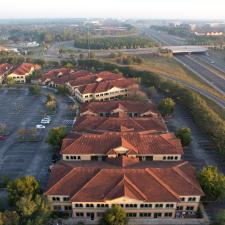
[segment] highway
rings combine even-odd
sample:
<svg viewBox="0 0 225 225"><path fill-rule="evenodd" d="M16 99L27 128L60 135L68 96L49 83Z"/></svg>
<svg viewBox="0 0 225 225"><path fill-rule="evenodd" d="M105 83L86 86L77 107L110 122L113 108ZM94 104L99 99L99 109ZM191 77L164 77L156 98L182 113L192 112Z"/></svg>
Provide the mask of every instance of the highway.
<svg viewBox="0 0 225 225"><path fill-rule="evenodd" d="M225 96L225 78L221 77L214 73L210 70L203 66L195 60L188 56L184 55L176 55L175 58L179 60L184 64L191 68L191 69L197 73L194 73L206 82L211 86L221 93Z"/></svg>
<svg viewBox="0 0 225 225"><path fill-rule="evenodd" d="M189 83L179 79L171 77L170 75L164 74L159 74L162 76L167 78L167 79L175 81L181 84L187 88L191 89L205 97L206 97L217 104L218 105L224 109L225 109L225 101L218 97L208 92L203 89L196 87L193 85L192 85Z"/></svg>
<svg viewBox="0 0 225 225"><path fill-rule="evenodd" d="M176 55L174 58L184 66L191 71L197 76L207 83L209 85L219 92L225 96L225 78L214 72L200 63L191 56L185 55ZM156 41L162 45L163 45L167 46L172 44L175 45L181 45L183 44L180 38L174 38L174 36L167 34L164 33L166 32L160 32L150 29L144 32L146 33ZM209 56L201 54L201 55L197 56L206 61L204 62L206 63L210 66L212 60ZM225 65L219 61L216 63L215 61L215 67L218 67L217 70L220 69L220 72L223 72L224 68L223 69L222 64L225 68ZM224 102L222 99L220 100Z"/></svg>
<svg viewBox="0 0 225 225"><path fill-rule="evenodd" d="M196 55L195 57L199 59L201 61L207 64L211 67L225 74L225 59L223 60L220 56L220 58L210 54L211 55Z"/></svg>

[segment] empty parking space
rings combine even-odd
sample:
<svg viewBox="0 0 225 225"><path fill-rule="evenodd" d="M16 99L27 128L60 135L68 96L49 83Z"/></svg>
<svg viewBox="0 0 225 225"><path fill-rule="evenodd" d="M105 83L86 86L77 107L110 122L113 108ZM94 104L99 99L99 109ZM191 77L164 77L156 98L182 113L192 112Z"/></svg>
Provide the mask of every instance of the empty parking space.
<svg viewBox="0 0 225 225"><path fill-rule="evenodd" d="M31 96L26 88L22 90L12 89L0 89L0 123L6 124L9 135L6 140L0 142L0 177L6 176L12 179L22 176L28 175L32 175L41 181L42 185L45 186L47 182L48 174L48 169L51 164L51 158L52 154L51 149L45 141L45 138L49 130L53 127L64 125L63 126L71 127L71 123L67 123L72 119L68 117L68 101L65 97L57 96L57 113L53 115L51 124L47 125L45 129L40 131L40 135L43 137L41 142L18 142L18 131L23 128L30 130L40 123L44 113L46 113L46 109L44 104L46 96L49 90L42 90L42 96Z"/></svg>

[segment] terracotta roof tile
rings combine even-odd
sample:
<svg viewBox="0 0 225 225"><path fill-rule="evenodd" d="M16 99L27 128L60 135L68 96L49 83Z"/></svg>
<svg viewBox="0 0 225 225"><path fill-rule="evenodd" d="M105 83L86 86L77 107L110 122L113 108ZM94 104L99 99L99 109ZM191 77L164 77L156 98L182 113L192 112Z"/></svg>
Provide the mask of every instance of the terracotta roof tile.
<svg viewBox="0 0 225 225"><path fill-rule="evenodd" d="M78 132L85 131L90 132L95 131L99 132L110 131L120 132L121 131L127 131L146 132L146 131L154 133L155 132L166 132L167 130L166 126L162 119L161 118L147 117L136 117L132 118L128 116L123 114L123 115L120 114L116 117L105 117L87 116L83 116L78 119L74 126L73 130Z"/></svg>
<svg viewBox="0 0 225 225"><path fill-rule="evenodd" d="M4 64L0 64L0 76L3 75L9 70L13 67L11 64L6 63Z"/></svg>
<svg viewBox="0 0 225 225"><path fill-rule="evenodd" d="M118 100L119 101L93 102L87 103L83 104L83 105L80 110L81 115L88 114L88 112L93 114L108 113L115 115L118 112L131 113L137 113L139 117L140 116L144 115L142 114L148 114L146 115L158 117L160 115L159 114L154 104L149 101L142 101Z"/></svg>
<svg viewBox="0 0 225 225"><path fill-rule="evenodd" d="M180 141L176 138L174 134L166 135L168 134L142 134L134 132L119 133L111 132L106 132L102 134L76 134L74 138L69 137L63 140L63 142L61 150L61 154L100 154L107 155L112 150L121 146L130 150L126 154L131 155L135 152L140 155L159 154L183 154L183 150Z"/></svg>
<svg viewBox="0 0 225 225"><path fill-rule="evenodd" d="M201 196L203 193L194 174L190 178L188 170L192 170L194 172L193 168L188 162L174 162L161 164L157 162L141 162L126 166L126 167L117 166L108 162L100 162L86 161L70 163L62 161L55 165L52 170L49 181L48 189L45 195L69 195L72 202L103 202L121 197L125 197L148 202L179 202L179 196L185 195L190 196Z"/></svg>

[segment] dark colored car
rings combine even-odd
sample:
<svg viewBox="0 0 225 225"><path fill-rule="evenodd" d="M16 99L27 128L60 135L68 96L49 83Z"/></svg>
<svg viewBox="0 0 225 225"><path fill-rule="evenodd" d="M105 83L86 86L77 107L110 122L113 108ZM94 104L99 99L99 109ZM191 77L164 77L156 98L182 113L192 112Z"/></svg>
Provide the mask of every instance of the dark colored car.
<svg viewBox="0 0 225 225"><path fill-rule="evenodd" d="M4 136L0 136L0 141L2 141L6 140L6 137Z"/></svg>

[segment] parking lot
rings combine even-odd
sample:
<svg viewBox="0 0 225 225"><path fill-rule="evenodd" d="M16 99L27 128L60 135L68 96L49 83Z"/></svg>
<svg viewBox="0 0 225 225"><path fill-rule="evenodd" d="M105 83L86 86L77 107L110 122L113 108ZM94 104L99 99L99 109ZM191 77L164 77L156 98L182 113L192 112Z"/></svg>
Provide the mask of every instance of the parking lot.
<svg viewBox="0 0 225 225"><path fill-rule="evenodd" d="M6 124L9 131L9 135L6 140L0 142L0 177L6 176L12 179L22 176L31 175L35 176L41 183L44 188L46 184L48 176L48 169L52 162L52 154L51 149L45 141L45 138L50 128L62 125L71 128L73 121L71 117L69 119L68 105L70 102L69 98L65 97L57 96L57 113L53 115L51 124L46 125L46 129L39 130L42 137L42 141L34 142L18 142L18 131L23 128L30 130L40 123L44 113L46 112L45 103L46 94L52 91L43 88L41 96L30 96L28 89L0 89L0 123Z"/></svg>

